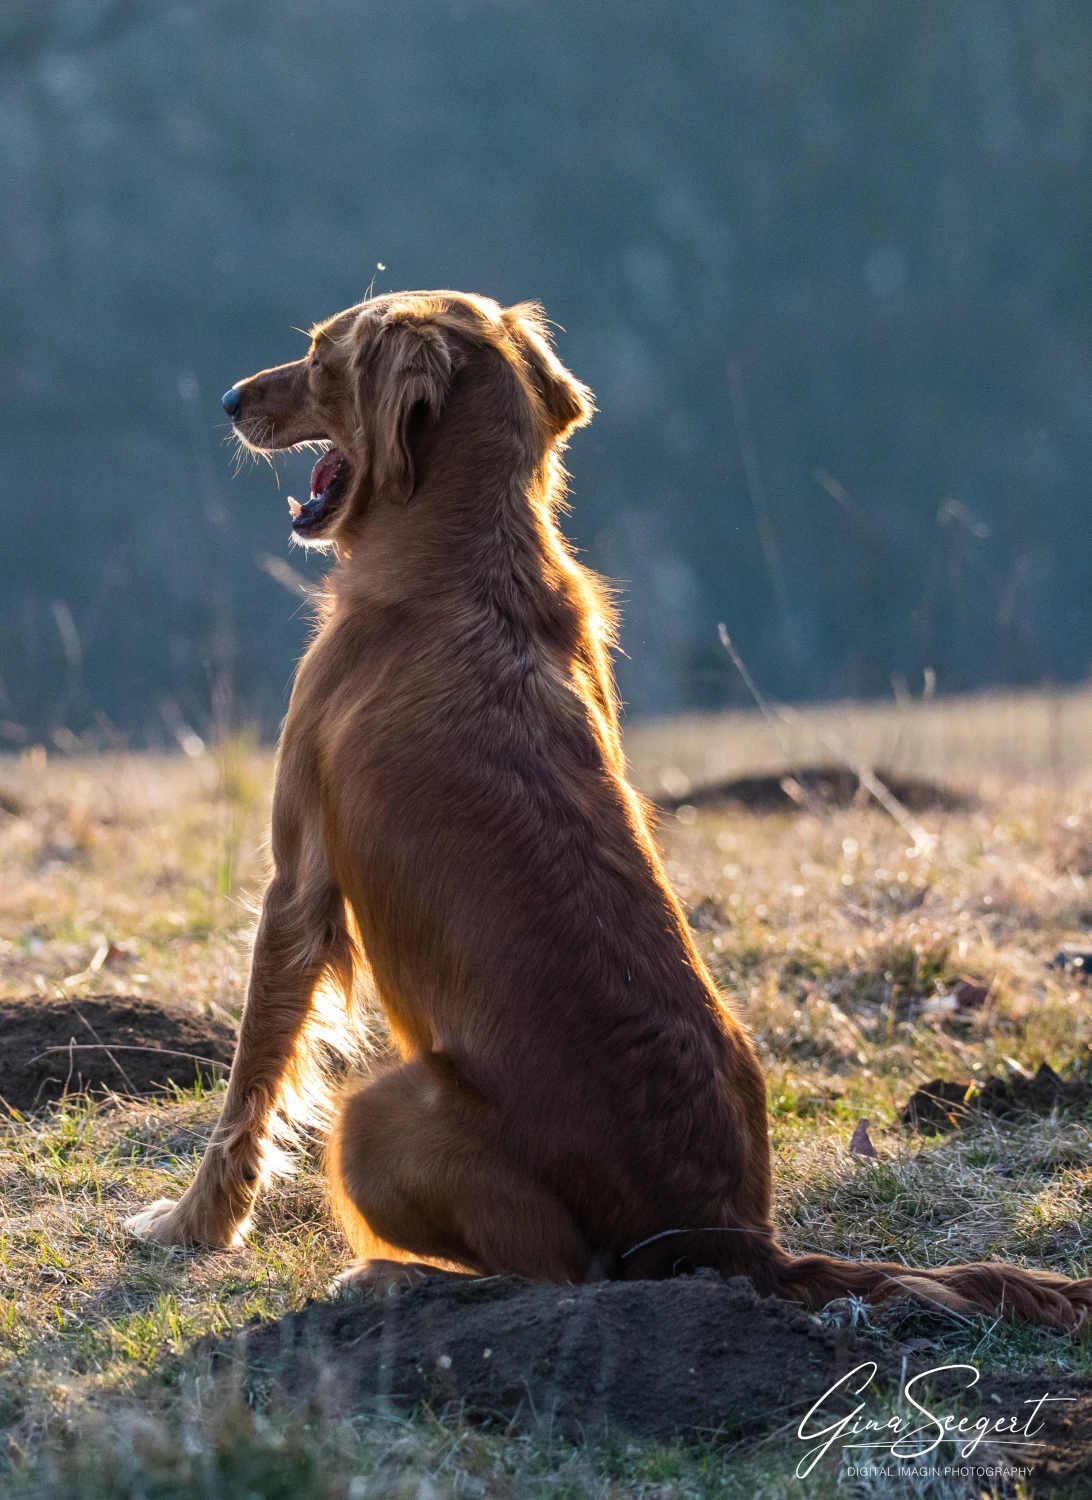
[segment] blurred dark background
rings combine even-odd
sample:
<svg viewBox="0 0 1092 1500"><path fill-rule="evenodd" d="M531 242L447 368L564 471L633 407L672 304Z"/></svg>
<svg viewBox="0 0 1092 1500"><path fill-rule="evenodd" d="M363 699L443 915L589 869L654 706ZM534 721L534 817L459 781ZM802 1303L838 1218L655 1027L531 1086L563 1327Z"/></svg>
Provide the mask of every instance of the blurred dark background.
<svg viewBox="0 0 1092 1500"><path fill-rule="evenodd" d="M934 670L940 690L1085 678L1092 655L1092 554L1085 525L1092 458L1092 9L1076 0L701 0L464 0L322 0L7 0L0 14L0 381L0 478L6 543L0 562L0 728L13 748L22 740L157 743L231 718L275 732L308 625L281 562L311 577L325 564L289 549L285 496L306 486L307 457L247 467L235 478L218 396L236 378L303 352L302 328L377 289L446 286L545 303L565 362L595 390L601 414L570 448L574 506L566 526L588 562L624 583L622 687L631 715L732 703L742 691L715 638L721 618L768 690L797 700L887 693Z"/></svg>

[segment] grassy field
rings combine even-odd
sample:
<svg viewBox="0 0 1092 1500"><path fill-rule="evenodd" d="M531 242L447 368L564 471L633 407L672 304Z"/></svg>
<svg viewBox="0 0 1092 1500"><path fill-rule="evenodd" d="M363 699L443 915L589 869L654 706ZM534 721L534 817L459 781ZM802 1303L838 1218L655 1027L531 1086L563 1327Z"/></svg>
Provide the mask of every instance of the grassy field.
<svg viewBox="0 0 1092 1500"><path fill-rule="evenodd" d="M900 765L956 783L979 798L974 811L918 814L936 841L927 853L875 805L759 816L737 806L700 812L685 805L660 828L669 870L716 978L751 1030L767 1071L781 1223L789 1246L933 1264L995 1256L1091 1275L1092 1133L1079 1119L981 1123L954 1136L926 1140L900 1125L897 1113L916 1086L938 1076L978 1079L1050 1065L1066 1077L1089 1076L1092 998L1080 980L1048 964L1062 943L1092 935L1092 698L1078 695L830 711L823 722L872 764ZM216 1090L143 1101L77 1102L0 1125L0 1427L0 1490L11 1496L417 1496L674 1496L834 1493L835 1475L792 1482L786 1433L735 1449L694 1453L631 1444L595 1449L478 1433L454 1420L355 1418L303 1425L292 1412L257 1408L242 1391L203 1384L190 1347L199 1336L279 1314L322 1292L348 1252L327 1212L315 1158L266 1194L248 1247L221 1256L166 1256L128 1241L119 1226L127 1211L185 1185L217 1112ZM243 1000L254 905L260 895L271 761L267 752L236 742L201 757L62 759L33 752L0 764L0 978L4 996L136 994L236 1016ZM756 767L785 768L784 753L761 720L742 715L634 727L627 740L638 783L654 794ZM1037 1331L954 1322L937 1334L946 1357L972 1354L982 1368L1092 1373L1092 1347ZM984 1007L958 1013L943 999L961 977L990 986ZM851 1156L848 1137L866 1116L879 1161ZM820 759L811 728L795 724L790 759ZM956 1482L925 1482L905 1493L963 1495Z"/></svg>

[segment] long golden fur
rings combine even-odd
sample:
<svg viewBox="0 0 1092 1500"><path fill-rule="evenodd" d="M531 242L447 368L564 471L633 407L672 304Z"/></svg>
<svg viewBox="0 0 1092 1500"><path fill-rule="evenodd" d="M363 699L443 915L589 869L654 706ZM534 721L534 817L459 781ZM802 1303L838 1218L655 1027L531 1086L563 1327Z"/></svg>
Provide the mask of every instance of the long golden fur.
<svg viewBox="0 0 1092 1500"><path fill-rule="evenodd" d="M321 625L299 669L280 746L272 819L273 878L265 897L240 1039L222 1117L195 1180L178 1203L157 1203L131 1222L135 1231L163 1244L230 1245L245 1230L267 1161L277 1111L306 1058L317 992L334 987L347 999L366 962L403 1060L359 1082L340 1099L328 1149L331 1197L359 1260L349 1280L372 1288L415 1275L415 1262L575 1283L603 1277L663 1277L702 1266L751 1276L758 1288L817 1305L845 1293L876 1299L910 1288L951 1306L1076 1329L1092 1307L1092 1283L995 1264L924 1270L788 1255L775 1237L764 1084L752 1045L710 980L664 871L641 802L626 781L609 657L613 616L604 586L572 558L554 519L564 489L559 450L592 413L590 394L555 359L538 309L441 291L376 297L317 327L307 358L243 380L225 399L241 438L262 450L329 442L294 524L303 539L338 547Z"/></svg>

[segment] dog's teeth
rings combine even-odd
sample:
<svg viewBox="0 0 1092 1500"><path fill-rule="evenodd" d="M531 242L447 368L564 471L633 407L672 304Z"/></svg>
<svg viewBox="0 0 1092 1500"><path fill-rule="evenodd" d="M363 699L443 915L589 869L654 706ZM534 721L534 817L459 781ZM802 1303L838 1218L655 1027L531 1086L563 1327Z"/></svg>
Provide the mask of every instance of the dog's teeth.
<svg viewBox="0 0 1092 1500"><path fill-rule="evenodd" d="M290 495L288 498L288 506L293 519L299 515L302 509L301 504Z"/></svg>

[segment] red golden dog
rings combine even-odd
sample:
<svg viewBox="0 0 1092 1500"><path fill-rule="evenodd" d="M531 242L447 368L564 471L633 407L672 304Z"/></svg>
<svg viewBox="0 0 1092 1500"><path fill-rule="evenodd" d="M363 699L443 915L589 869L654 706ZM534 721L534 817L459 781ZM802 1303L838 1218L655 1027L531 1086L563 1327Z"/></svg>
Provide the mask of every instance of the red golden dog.
<svg viewBox="0 0 1092 1500"><path fill-rule="evenodd" d="M355 973L368 965L402 1058L341 1096L328 1150L332 1202L359 1257L350 1282L380 1288L437 1264L552 1281L664 1277L703 1266L750 1276L758 1289L817 1305L849 1292L872 1300L910 1288L950 1306L1076 1329L1092 1307L1092 1283L993 1263L925 1270L790 1255L779 1245L771 1215L771 1166L763 1079L753 1048L703 966L624 768L609 658L612 614L602 585L574 561L555 522L564 487L558 452L593 412L589 394L553 356L537 309L441 291L375 297L317 327L307 358L244 379L223 400L243 441L262 450L328 442L292 523L299 538L338 546L321 625L300 667L280 748L272 819L273 878L265 896L245 1013L223 1114L194 1181L178 1203L159 1202L131 1221L134 1231L162 1244L228 1246L244 1232L262 1179L276 1118L309 1060L316 991L338 989L349 1007Z"/></svg>

